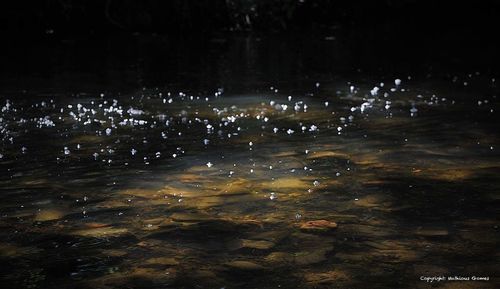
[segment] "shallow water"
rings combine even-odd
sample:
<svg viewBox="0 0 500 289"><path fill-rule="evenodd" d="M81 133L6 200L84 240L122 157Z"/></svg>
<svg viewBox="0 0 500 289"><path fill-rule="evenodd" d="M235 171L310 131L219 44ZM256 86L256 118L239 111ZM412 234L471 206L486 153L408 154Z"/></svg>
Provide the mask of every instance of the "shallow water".
<svg viewBox="0 0 500 289"><path fill-rule="evenodd" d="M11 92L2 94L1 129L0 257L4 283L10 288L365 288L429 288L420 276L490 276L490 282L441 282L438 288L493 288L498 271L498 191L500 184L497 83L481 73L438 79L400 75L400 83L393 77L366 74L355 77L346 74L333 77L320 69L309 73L316 78L300 82L300 75L284 75L282 81L265 81L266 77L282 79L273 72L252 74L244 84L238 84L242 76L224 76L225 64L216 69L223 76L196 89L182 83L158 87L151 86L125 93L91 90L74 93L63 85L56 92L39 87L27 92ZM249 71L264 71L262 56L253 56L250 43L237 44L225 57L243 48ZM302 225L315 219L337 223L337 228L320 231L307 230Z"/></svg>

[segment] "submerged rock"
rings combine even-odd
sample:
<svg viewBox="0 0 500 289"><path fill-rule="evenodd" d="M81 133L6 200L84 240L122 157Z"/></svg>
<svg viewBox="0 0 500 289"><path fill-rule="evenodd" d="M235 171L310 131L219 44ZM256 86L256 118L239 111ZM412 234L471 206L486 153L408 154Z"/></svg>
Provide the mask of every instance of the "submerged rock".
<svg viewBox="0 0 500 289"><path fill-rule="evenodd" d="M273 242L264 240L260 240L240 239L242 240L237 240L233 242L229 245L229 249L232 250L247 249L264 250L268 250L274 247L276 245Z"/></svg>
<svg viewBox="0 0 500 289"><path fill-rule="evenodd" d="M213 219L213 217L207 214L201 213L195 213L191 212L187 213L180 212L176 212L171 215L170 218L175 221L180 222L199 222Z"/></svg>
<svg viewBox="0 0 500 289"><path fill-rule="evenodd" d="M258 271L265 270L265 267L263 266L250 261L240 260L234 260L236 261L232 261L225 263L226 266L233 269L236 269L244 271Z"/></svg>
<svg viewBox="0 0 500 289"><path fill-rule="evenodd" d="M306 273L304 276L304 280L305 278L306 282L312 284L312 285L317 284L321 284L323 285L335 283L348 281L351 280L351 276L347 273L336 269L331 271L325 272L314 272Z"/></svg>
<svg viewBox="0 0 500 289"><path fill-rule="evenodd" d="M276 244L280 242L285 238L289 236L290 232L285 230L274 230L270 231L267 231L254 233L251 235L251 239L254 240L263 240L272 242Z"/></svg>
<svg viewBox="0 0 500 289"><path fill-rule="evenodd" d="M198 218L189 218L189 222L187 216L182 223L173 222L167 226L168 225L162 226L154 232L148 235L148 238L157 239L172 239L172 238L188 240L197 244L204 245L209 241L215 245L219 246L224 246L224 242L221 241L233 240L239 237L244 232L250 232L261 228L261 223L256 221L244 220L209 219L202 221L193 221Z"/></svg>
<svg viewBox="0 0 500 289"><path fill-rule="evenodd" d="M162 265L169 266L178 265L179 263L175 258L167 257L159 257L157 258L152 258L145 261L145 264L152 265Z"/></svg>
<svg viewBox="0 0 500 289"><path fill-rule="evenodd" d="M349 159L349 155L340 152L330 151L316 151L309 154L308 153L307 159L314 159L329 158L348 159Z"/></svg>
<svg viewBox="0 0 500 289"><path fill-rule="evenodd" d="M309 221L301 224L300 226L300 230L304 232L311 233L327 233L332 231L337 228L337 224L334 222L329 221L325 220L312 220L314 221Z"/></svg>
<svg viewBox="0 0 500 289"><path fill-rule="evenodd" d="M176 279L177 275L176 269L172 267L165 269L146 267L133 267L127 270L110 273L94 279L90 280L86 287L93 288L133 288L156 287L168 285Z"/></svg>
<svg viewBox="0 0 500 289"><path fill-rule="evenodd" d="M128 252L124 250L114 249L103 249L105 250L101 250L101 253L106 256L109 257L122 257L127 255L128 253Z"/></svg>
<svg viewBox="0 0 500 289"><path fill-rule="evenodd" d="M40 253L41 249L34 247L23 247L15 244L7 243L0 243L0 257L5 257L14 258L33 255Z"/></svg>
<svg viewBox="0 0 500 289"><path fill-rule="evenodd" d="M448 236L449 234L448 230L440 228L420 228L416 230L415 229L415 234L420 236L429 237L439 237Z"/></svg>
<svg viewBox="0 0 500 289"><path fill-rule="evenodd" d="M307 265L314 264L322 262L326 260L326 254L332 251L333 251L333 246L329 245L315 250L299 252L295 254L294 262L298 265Z"/></svg>
<svg viewBox="0 0 500 289"><path fill-rule="evenodd" d="M127 229L125 228L118 228L109 226L107 227L102 227L85 229L73 231L72 234L73 235L88 237L93 237L97 238L106 237L110 237L121 236L129 233Z"/></svg>
<svg viewBox="0 0 500 289"><path fill-rule="evenodd" d="M35 216L34 220L40 222L57 220L62 218L64 217L64 213L62 211L49 209L50 210L43 210L37 213Z"/></svg>
<svg viewBox="0 0 500 289"><path fill-rule="evenodd" d="M285 265L294 262L294 258L293 254L285 252L273 252L271 253L265 257L265 261L273 265L273 266L280 265Z"/></svg>
<svg viewBox="0 0 500 289"><path fill-rule="evenodd" d="M376 225L376 226L360 224L346 224L342 226L343 231L354 236L358 236L374 238L374 237L385 238L389 237L397 233L392 227Z"/></svg>
<svg viewBox="0 0 500 289"><path fill-rule="evenodd" d="M334 247L330 244L317 244L321 247L316 248L312 248L302 251L294 253L284 252L273 252L268 255L264 258L265 261L273 266L284 266L292 264L299 265L308 265L320 263L327 260L327 254L333 251Z"/></svg>

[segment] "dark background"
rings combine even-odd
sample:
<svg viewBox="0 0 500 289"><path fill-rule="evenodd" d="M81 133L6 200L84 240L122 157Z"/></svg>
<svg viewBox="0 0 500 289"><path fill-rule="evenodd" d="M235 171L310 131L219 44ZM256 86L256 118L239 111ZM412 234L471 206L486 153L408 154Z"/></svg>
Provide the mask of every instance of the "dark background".
<svg viewBox="0 0 500 289"><path fill-rule="evenodd" d="M228 67L240 67L239 59L252 60L248 43L243 45L241 39L262 40L261 44L249 46L257 51L259 65L254 67L254 72L262 72L267 62L279 56L279 47L286 46L281 54L288 54L288 61L302 61L295 73L324 73L329 70L343 73L362 70L375 73L394 74L398 71L406 73L420 73L463 74L479 72L495 76L499 69L498 46L499 9L496 1L448 1L384 0L377 1L275 0L51 0L29 1L3 1L0 12L0 32L3 37L0 74L0 88L39 86L37 82L61 82L61 75L70 74L77 78L83 74L82 82L89 75L102 74L102 70L123 71L132 69L129 73L136 74L133 86L158 84L177 81L184 76L191 80L210 77L210 69L205 67L215 65L219 60L229 61ZM103 86L123 85L122 77L115 74ZM271 73L265 75L276 81L279 77ZM238 48L248 54L238 56ZM228 69L218 67L216 74ZM321 43L326 39L334 44ZM222 82L217 76L214 82ZM89 83L98 81L89 78ZM244 67L233 72L244 71ZM171 71L165 74L164 69Z"/></svg>
<svg viewBox="0 0 500 289"><path fill-rule="evenodd" d="M458 37L496 38L495 34L498 24L498 10L495 6L497 1L442 1L390 0L361 1L317 0L175 0L168 1L156 0L47 0L32 1L21 0L17 1L3 1L0 16L2 31L18 37L39 35L53 32L61 36L88 35L106 35L118 33L155 33L187 36L186 34L201 36L223 31L248 31L262 33L289 31L305 31L326 32L340 29L346 32L356 32L372 38L372 33L392 32L398 35L377 35L392 38L407 35L414 37Z"/></svg>

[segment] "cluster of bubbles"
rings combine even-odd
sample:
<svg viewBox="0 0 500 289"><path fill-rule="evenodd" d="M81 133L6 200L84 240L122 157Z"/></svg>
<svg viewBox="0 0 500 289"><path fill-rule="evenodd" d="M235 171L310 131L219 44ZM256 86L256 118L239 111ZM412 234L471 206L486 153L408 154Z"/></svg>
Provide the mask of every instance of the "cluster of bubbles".
<svg viewBox="0 0 500 289"><path fill-rule="evenodd" d="M30 143L17 145L16 139L25 140L27 134L42 130L48 135L59 134L61 139L60 155L56 156L57 161L70 161L75 151L80 152L77 157L82 158L83 149L93 160L109 163L114 162L112 156L118 151L128 151L129 159L121 163L126 165L140 156L145 164L149 164L152 159L177 158L186 153L183 147L187 140L199 143L207 148L216 140L222 140L237 137L245 130L239 123L243 120L252 119L260 124L263 131L276 135L282 134L289 135L300 133L318 133L323 130L332 131L339 135L344 134L348 126L352 124L357 114L366 117L370 111L386 113L387 117L391 118L396 107L398 112L407 107L409 116L416 117L420 111L418 106L430 106L445 103L454 104L454 102L430 93L425 96L421 93L415 93L404 87L404 80L397 78L390 86L382 82L370 88L358 87L351 83L347 83L347 87L337 92L336 96L321 100L321 105L316 104L316 100L294 96L282 97L276 87L270 87L272 95L268 97L268 102L254 103L252 108L230 105L231 97L225 98L223 102L216 101L223 96L224 89L218 89L210 96L189 95L183 92L174 93L144 90L138 94L127 97L121 96L117 99L101 94L97 97L77 98L71 103L58 99L44 100L27 105L16 105L12 100L6 100L1 108L0 119L0 129L2 145L0 152L0 159L8 158L10 153L14 153L13 158L19 157L12 148L18 147L22 154L29 154ZM329 110L334 120L337 111L341 116L334 121L326 123L306 123L299 121L295 127L278 127L279 122L273 121L287 115L314 113L313 106L315 110ZM73 143L66 139L81 135L91 135L101 138L109 138L97 147L85 148L83 143ZM166 144L152 153L150 148L141 150L140 145L147 146L152 138L158 138ZM353 104L349 107L334 107L339 98ZM489 104L489 99L477 101L479 106ZM406 98L400 96L404 93L413 97ZM253 142L248 144L252 151ZM206 166L211 167L212 163L208 162ZM315 88L319 88L320 84L316 83ZM142 139L137 135L143 135Z"/></svg>

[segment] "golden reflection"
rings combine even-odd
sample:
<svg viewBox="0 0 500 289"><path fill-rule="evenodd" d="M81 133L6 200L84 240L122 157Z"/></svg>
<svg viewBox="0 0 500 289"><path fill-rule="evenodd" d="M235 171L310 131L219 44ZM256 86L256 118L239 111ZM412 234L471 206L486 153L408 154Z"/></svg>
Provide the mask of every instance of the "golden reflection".
<svg viewBox="0 0 500 289"><path fill-rule="evenodd" d="M93 237L98 238L115 236L119 236L127 233L130 231L126 228L119 228L111 226L104 226L106 227L89 228L72 231L70 234L75 235L87 237Z"/></svg>
<svg viewBox="0 0 500 289"><path fill-rule="evenodd" d="M335 151L313 151L307 155L307 159L314 159L329 158L333 158L350 159L350 156L344 153L339 152Z"/></svg>
<svg viewBox="0 0 500 289"><path fill-rule="evenodd" d="M282 177L284 178L279 178L272 181L263 182L258 184L258 188L262 190L266 190L293 191L301 191L303 192L312 187L313 185L314 178L306 178L308 179L300 178L302 179L296 178L292 178Z"/></svg>
<svg viewBox="0 0 500 289"><path fill-rule="evenodd" d="M34 218L34 221L42 222L49 221L57 220L63 218L65 214L64 212L56 209L43 209L36 213L36 214Z"/></svg>

